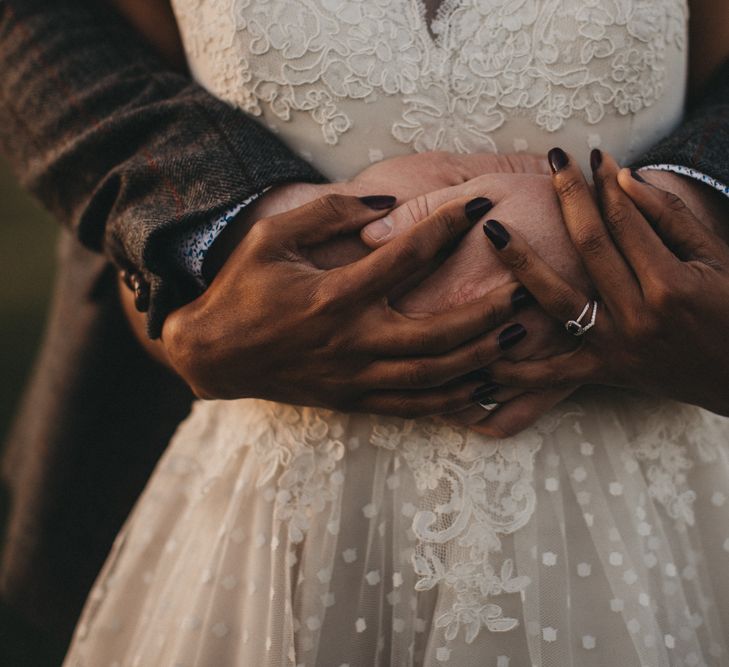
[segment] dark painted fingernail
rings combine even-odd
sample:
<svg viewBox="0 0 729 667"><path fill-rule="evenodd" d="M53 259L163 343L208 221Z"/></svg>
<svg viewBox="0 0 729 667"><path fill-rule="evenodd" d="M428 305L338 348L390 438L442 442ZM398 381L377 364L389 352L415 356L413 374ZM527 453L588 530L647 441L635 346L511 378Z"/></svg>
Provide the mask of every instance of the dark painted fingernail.
<svg viewBox="0 0 729 667"><path fill-rule="evenodd" d="M520 324L515 324L506 328L499 334L498 341L499 346L502 351L510 349L520 342L527 334L527 330Z"/></svg>
<svg viewBox="0 0 729 667"><path fill-rule="evenodd" d="M514 311L517 311L533 303L535 300L532 294L523 286L519 286L514 292L511 297L512 306Z"/></svg>
<svg viewBox="0 0 729 667"><path fill-rule="evenodd" d="M488 198L478 197L468 202L465 206L465 215L470 222L476 222L493 208L493 203Z"/></svg>
<svg viewBox="0 0 729 667"><path fill-rule="evenodd" d="M501 250L506 247L510 240L510 234L504 227L502 224L495 220L489 220L484 223L483 228L484 232L487 237L496 248L496 249Z"/></svg>
<svg viewBox="0 0 729 667"><path fill-rule="evenodd" d="M494 393L500 389L500 385L494 383L490 383L477 388L472 394L472 401L476 403L480 402L487 398L490 398Z"/></svg>
<svg viewBox="0 0 729 667"><path fill-rule="evenodd" d="M364 196L359 198L362 203L374 210L384 210L392 208L395 206L397 199L395 196L387 195L372 195L370 196Z"/></svg>
<svg viewBox="0 0 729 667"><path fill-rule="evenodd" d="M634 179L639 182L644 184L648 183L645 180L636 169L631 169L631 174Z"/></svg>
<svg viewBox="0 0 729 667"><path fill-rule="evenodd" d="M603 158L602 151L596 148L591 151L590 157L590 162L591 168L593 172L598 170L602 164Z"/></svg>
<svg viewBox="0 0 729 667"><path fill-rule="evenodd" d="M569 163L569 159L566 153L560 148L557 147L550 150L548 154L548 160L553 173L557 173L566 167Z"/></svg>

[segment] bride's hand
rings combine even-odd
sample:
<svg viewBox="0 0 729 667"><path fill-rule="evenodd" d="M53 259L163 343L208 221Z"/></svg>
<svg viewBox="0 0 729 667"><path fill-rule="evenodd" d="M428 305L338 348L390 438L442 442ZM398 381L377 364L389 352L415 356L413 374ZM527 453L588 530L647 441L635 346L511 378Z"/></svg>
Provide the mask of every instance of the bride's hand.
<svg viewBox="0 0 729 667"><path fill-rule="evenodd" d="M552 153L556 167L554 179L567 229L595 287L593 293L563 279L535 251L509 221L485 223L484 229L498 251L498 255L550 314L563 323L577 318L587 303L597 303L596 324L579 338L581 345L576 351L539 361L499 362L490 367L495 381L522 388L569 387L588 383L627 387L705 407L729 416L729 356L724 335L729 331L729 247L718 235L699 221L680 199L619 168L609 156L594 152L593 165L602 215L578 167L559 149ZM592 304L581 324L591 321Z"/></svg>

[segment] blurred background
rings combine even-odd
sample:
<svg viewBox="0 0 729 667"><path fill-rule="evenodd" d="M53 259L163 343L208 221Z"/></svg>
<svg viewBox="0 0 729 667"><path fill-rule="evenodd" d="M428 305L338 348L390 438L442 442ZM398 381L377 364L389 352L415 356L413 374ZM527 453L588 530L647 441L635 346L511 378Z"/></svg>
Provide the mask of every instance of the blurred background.
<svg viewBox="0 0 729 667"><path fill-rule="evenodd" d="M55 259L54 253L56 232L56 222L20 188L4 162L0 158L0 231L2 238L0 245L0 447L2 447L25 380L28 374L43 331L45 312L49 302ZM64 647L54 646L46 639L11 617L0 606L0 664L4 667L47 667L60 664L60 653ZM6 499L3 495L0 499L0 528L4 531L7 506Z"/></svg>

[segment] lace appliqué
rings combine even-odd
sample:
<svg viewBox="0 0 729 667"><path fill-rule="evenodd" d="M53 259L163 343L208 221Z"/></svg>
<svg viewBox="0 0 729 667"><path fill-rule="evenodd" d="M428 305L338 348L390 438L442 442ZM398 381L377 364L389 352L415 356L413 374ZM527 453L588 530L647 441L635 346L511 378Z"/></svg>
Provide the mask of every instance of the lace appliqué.
<svg viewBox="0 0 729 667"><path fill-rule="evenodd" d="M717 418L715 430L711 427L714 422L703 413L690 406L665 402L636 400L644 403L644 417L640 431L632 441L627 456L643 465L650 496L663 506L672 519L693 526L695 521L693 505L696 499L696 492L688 485L688 475L697 460L703 463L711 463L719 459L718 444L723 441L721 427Z"/></svg>
<svg viewBox="0 0 729 667"><path fill-rule="evenodd" d="M446 640L454 640L461 628L465 628L465 641L470 644L484 628L493 632L510 631L518 625L517 619L505 616L502 607L492 600L503 593L520 593L530 582L528 577L515 575L513 561L507 558L495 565L495 555L501 551L500 535L513 533L528 522L535 508L536 496L533 484L534 459L542 444L544 433L554 431L564 418L579 409L563 406L517 437L504 440L487 439L474 433L434 423L388 423L378 418L372 428L371 444L399 452L413 473L419 493L421 509L414 514L412 528L417 540L412 562L418 578L415 590L429 590L437 586L453 594L454 601L450 609L435 619L435 626L443 628Z"/></svg>
<svg viewBox="0 0 729 667"><path fill-rule="evenodd" d="M224 0L208 4L194 0L175 0L178 17L191 55L203 53L213 61L212 86L216 94L250 113L260 116L263 104L282 121L289 121L293 112L306 112L320 126L325 143L334 145L354 124L345 107L348 100L375 102L383 96L401 96L403 114L392 126L393 137L417 151L440 150L463 152L497 150L490 135L514 117L526 117L545 131L556 132L571 118L578 117L590 124L599 123L606 114L632 115L655 103L663 94L666 72L665 60L668 47L684 49L686 17L685 0L609 0L605 2L578 0L445 0L429 32L422 2L415 0Z"/></svg>

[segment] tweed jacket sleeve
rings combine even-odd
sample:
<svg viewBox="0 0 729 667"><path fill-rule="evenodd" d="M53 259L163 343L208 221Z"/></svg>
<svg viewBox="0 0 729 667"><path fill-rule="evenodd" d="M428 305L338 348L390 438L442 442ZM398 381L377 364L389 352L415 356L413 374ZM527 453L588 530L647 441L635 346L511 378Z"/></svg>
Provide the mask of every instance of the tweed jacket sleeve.
<svg viewBox="0 0 729 667"><path fill-rule="evenodd" d="M196 297L201 288L175 259L176 242L183 230L208 221L264 189L283 182L321 182L323 177L250 117L212 96L185 76L170 70L126 23L96 0L0 0L0 145L22 183L89 248L106 253L119 268L142 276L149 288L148 329L151 336L158 337L164 317L172 309Z"/></svg>
<svg viewBox="0 0 729 667"><path fill-rule="evenodd" d="M702 98L689 111L682 125L672 134L660 142L639 158L633 166L637 168L655 165L675 165L686 168L707 176L717 183L729 185L729 60L719 70L706 88Z"/></svg>

